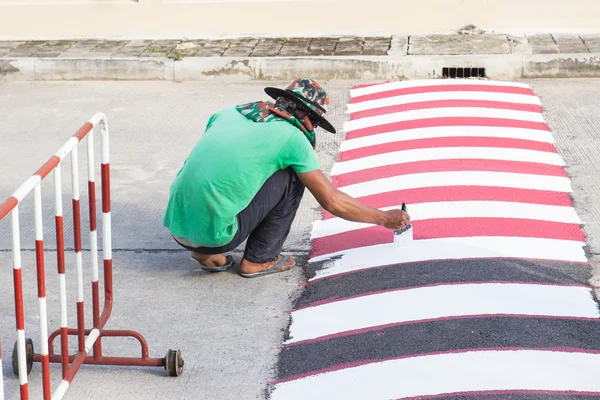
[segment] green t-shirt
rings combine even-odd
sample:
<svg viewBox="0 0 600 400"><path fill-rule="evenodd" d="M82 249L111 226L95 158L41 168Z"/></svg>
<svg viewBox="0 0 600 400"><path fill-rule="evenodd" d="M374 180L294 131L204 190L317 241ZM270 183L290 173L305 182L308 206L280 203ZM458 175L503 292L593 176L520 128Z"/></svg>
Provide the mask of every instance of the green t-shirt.
<svg viewBox="0 0 600 400"><path fill-rule="evenodd" d="M236 215L246 208L267 179L279 170L291 167L298 173L305 173L319 169L319 164L314 151L309 142L301 131L286 121L275 121L263 123L251 121L232 107L221 110L210 118L204 135L195 146L171 185L170 196L163 223L169 229L171 234L185 239L199 246L210 247L218 247L229 243L237 232L238 227Z"/></svg>

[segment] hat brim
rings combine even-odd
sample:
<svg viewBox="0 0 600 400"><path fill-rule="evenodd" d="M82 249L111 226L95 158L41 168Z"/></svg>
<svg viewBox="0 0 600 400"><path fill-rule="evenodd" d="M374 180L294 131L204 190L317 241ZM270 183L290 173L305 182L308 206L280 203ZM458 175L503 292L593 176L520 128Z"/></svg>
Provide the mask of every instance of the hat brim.
<svg viewBox="0 0 600 400"><path fill-rule="evenodd" d="M290 99L302 105L306 106L306 102L301 97L290 91L287 91L279 88L271 87L266 87L264 90L266 94L276 100L277 98L282 97ZM308 107L306 107L313 117L319 121L319 126L328 131L335 134L336 130L330 122L322 116L313 110Z"/></svg>

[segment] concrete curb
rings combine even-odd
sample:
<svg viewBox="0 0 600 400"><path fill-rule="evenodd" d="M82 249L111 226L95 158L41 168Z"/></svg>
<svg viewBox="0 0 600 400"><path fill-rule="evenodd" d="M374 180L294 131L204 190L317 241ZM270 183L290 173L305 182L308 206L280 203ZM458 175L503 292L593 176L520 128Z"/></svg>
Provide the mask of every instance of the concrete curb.
<svg viewBox="0 0 600 400"><path fill-rule="evenodd" d="M0 81L68 81L91 80L134 80L203 81L216 79L230 81L273 80L287 80L299 76L308 76L318 80L388 80L441 78L443 67L472 67L485 68L488 79L509 80L533 78L600 77L600 53L582 54L545 54L447 55L420 56L414 55L331 57L324 56L310 57L217 57L185 58L179 61L165 58L21 58L0 58Z"/></svg>

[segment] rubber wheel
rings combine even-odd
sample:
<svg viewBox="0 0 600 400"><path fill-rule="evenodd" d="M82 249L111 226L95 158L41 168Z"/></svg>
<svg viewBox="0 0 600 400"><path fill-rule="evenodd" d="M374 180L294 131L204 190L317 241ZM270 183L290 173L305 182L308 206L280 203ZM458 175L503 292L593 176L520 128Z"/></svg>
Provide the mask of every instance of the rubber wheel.
<svg viewBox="0 0 600 400"><path fill-rule="evenodd" d="M169 350L165 358L165 368L168 376L176 377L181 375L183 371L184 364L184 360L182 358L180 350Z"/></svg>
<svg viewBox="0 0 600 400"><path fill-rule="evenodd" d="M25 342L26 348L26 370L28 376L32 369L33 365L34 351L34 347L32 339L26 338ZM12 358L12 365L13 373L17 376L19 376L18 357L18 341L16 341L13 349Z"/></svg>

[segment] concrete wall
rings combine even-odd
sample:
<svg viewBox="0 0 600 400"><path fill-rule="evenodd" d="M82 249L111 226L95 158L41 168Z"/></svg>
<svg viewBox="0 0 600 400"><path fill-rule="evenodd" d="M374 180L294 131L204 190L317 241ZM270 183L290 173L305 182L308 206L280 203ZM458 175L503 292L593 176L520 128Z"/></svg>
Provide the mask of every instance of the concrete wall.
<svg viewBox="0 0 600 400"><path fill-rule="evenodd" d="M316 34L429 32L455 30L469 23L499 30L570 31L578 32L600 30L600 0L594 0L324 0L87 0L0 0L0 39L22 39L144 37L148 38L161 37L196 37L251 34L274 35Z"/></svg>

